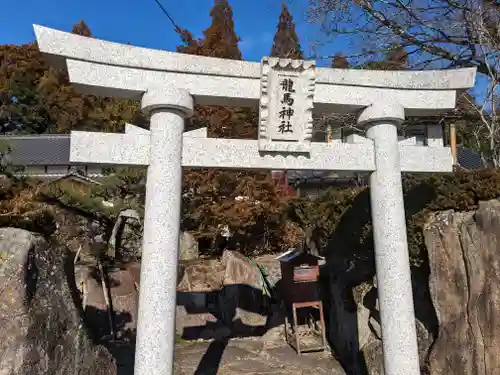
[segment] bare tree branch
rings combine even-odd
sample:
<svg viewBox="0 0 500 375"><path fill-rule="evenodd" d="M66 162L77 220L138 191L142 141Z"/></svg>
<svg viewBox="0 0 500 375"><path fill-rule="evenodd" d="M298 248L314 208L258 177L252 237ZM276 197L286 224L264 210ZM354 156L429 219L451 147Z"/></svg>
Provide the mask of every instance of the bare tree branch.
<svg viewBox="0 0 500 375"><path fill-rule="evenodd" d="M321 24L323 33L329 38L341 38L349 53L342 51L342 55L355 67L392 69L390 65L384 65L381 59L397 46L407 52L408 69L450 68L475 66L479 72L475 96L466 93L459 100L459 109L454 112L453 121L460 123L457 134L466 145L477 150L488 165L500 166L500 2L493 0L310 0L309 18L312 22Z"/></svg>
<svg viewBox="0 0 500 375"><path fill-rule="evenodd" d="M481 52L478 48L479 41L476 26L478 18L489 19L490 25L497 24L500 18L498 6L487 5L483 0L466 0L462 1L444 0L310 0L310 8L309 17L312 22L321 23L327 35L348 37L357 41L366 40L375 33L382 37L374 41L379 50L383 44L393 44L395 39L412 49L418 49L424 59L438 58L434 61L442 60L450 62L452 66L476 66L480 73L489 75L488 60L494 58L495 50L488 48ZM369 56L371 52L376 52L364 43L359 43L358 47L364 48L364 55ZM499 69L495 66L492 71L498 80ZM359 22L352 22L355 18Z"/></svg>

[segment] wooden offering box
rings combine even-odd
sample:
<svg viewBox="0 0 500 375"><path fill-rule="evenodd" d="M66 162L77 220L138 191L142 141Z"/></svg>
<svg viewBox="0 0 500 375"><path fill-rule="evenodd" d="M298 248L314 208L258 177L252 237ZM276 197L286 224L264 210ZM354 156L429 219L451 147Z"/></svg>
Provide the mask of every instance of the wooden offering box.
<svg viewBox="0 0 500 375"><path fill-rule="evenodd" d="M288 251L277 258L280 261L282 277L281 289L282 297L286 303L307 302L320 300L319 291L319 263L320 258L310 254L301 252Z"/></svg>
<svg viewBox="0 0 500 375"><path fill-rule="evenodd" d="M319 260L323 258L299 251L291 250L276 258L280 261L282 277L282 281L280 290L283 300L283 304L285 316L285 333L286 341L296 350L299 355L304 352L317 351L325 350L326 346L326 340L323 307L320 294L319 281ZM308 310L306 309L319 311L319 324L314 324L304 327L299 321L298 310Z"/></svg>

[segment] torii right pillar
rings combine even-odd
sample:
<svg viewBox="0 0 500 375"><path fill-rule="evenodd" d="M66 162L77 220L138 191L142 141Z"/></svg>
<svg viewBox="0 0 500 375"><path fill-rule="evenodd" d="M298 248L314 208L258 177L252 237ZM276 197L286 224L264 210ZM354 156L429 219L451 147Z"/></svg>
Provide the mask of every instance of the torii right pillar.
<svg viewBox="0 0 500 375"><path fill-rule="evenodd" d="M367 138L373 139L376 169L370 176L370 194L378 294L382 333L385 375L419 375L420 371L410 268L407 239L400 161L400 151L398 143L398 128L405 120L405 109L397 102L387 101L373 104L365 108L358 117L358 125L365 127Z"/></svg>

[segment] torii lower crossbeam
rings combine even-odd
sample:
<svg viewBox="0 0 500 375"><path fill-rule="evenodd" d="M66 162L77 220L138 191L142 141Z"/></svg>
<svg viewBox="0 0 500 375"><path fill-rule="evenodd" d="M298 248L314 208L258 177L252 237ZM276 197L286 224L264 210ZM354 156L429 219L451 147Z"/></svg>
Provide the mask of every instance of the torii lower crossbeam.
<svg viewBox="0 0 500 375"><path fill-rule="evenodd" d="M332 144L312 143L310 155L286 155L282 153L265 153L259 152L257 140L218 139L195 136L187 132L183 138L182 167L189 167L235 169L294 170L354 171L370 172L375 170L374 147L372 141L360 143L338 143ZM140 134L130 134L131 127L128 134L121 134L75 131L71 133L71 161L75 163L97 163L103 165L149 165L150 136L148 132ZM452 172L452 159L450 147L426 147L399 143L401 172Z"/></svg>

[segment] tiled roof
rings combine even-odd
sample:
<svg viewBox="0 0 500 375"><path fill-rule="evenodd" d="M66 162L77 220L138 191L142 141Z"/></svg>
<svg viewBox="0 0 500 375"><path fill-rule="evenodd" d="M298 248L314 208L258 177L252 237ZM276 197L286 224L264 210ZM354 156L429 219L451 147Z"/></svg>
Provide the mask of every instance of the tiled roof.
<svg viewBox="0 0 500 375"><path fill-rule="evenodd" d="M16 166L37 165L66 165L70 164L69 160L70 154L70 135L60 135L44 134L42 135L12 136L0 136L0 142L6 142L11 149L11 151L6 159L11 164Z"/></svg>

